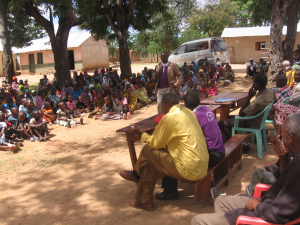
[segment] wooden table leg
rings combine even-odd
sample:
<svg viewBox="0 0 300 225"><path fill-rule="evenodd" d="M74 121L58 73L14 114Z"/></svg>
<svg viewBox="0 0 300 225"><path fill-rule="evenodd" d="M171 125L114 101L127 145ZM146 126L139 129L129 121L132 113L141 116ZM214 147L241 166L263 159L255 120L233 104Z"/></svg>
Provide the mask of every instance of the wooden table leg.
<svg viewBox="0 0 300 225"><path fill-rule="evenodd" d="M223 106L218 109L220 114L220 120L223 120L228 119L230 111L230 106L228 105L221 105Z"/></svg>
<svg viewBox="0 0 300 225"><path fill-rule="evenodd" d="M131 158L132 166L133 170L135 170L135 166L137 161L137 159L134 143L136 141L132 140L131 135L133 134L127 133L126 134L127 144L128 144L130 156Z"/></svg>

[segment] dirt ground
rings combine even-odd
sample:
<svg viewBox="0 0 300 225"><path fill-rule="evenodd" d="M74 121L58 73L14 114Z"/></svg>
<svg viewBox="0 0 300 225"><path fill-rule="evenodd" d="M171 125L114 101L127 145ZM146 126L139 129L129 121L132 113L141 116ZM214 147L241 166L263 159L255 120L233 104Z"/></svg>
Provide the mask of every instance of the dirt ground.
<svg viewBox="0 0 300 225"><path fill-rule="evenodd" d="M131 169L131 162L124 133L116 133L116 130L156 114L156 106L154 102L148 109L143 108L135 113L130 120L112 121L100 121L84 117L85 126L75 126L70 129L56 125L50 126L51 134L51 140L43 143L32 143L26 140L23 149L17 153L1 151L0 156L0 209L0 224L14 225L75 224L120 224L147 224L151 225L164 224L189 224L193 216L200 213L213 213L213 206L204 206L203 203L197 204L193 203L193 186L185 183L178 183L181 196L180 200L172 201L163 201L153 200L157 210L148 212L130 207L128 203L135 198L136 184L123 180L117 172L122 169ZM276 163L277 158L272 147L268 143L268 152L264 152L264 159L258 159L256 145L251 145L251 151L243 156L243 168L234 172L229 181L229 187L223 186L220 190L228 194L235 195L245 192L245 186L249 184L252 172L257 168L262 168L266 162ZM221 87L219 92L247 92L252 83L252 79L244 79L245 71L243 65L233 65L236 75L236 81L225 88ZM29 78L29 83L39 79L40 75L21 75ZM268 139L274 134L272 126L266 126L269 132ZM154 193L161 193L160 182L158 181ZM138 154L143 145L137 141L136 147ZM135 66L134 71L145 66ZM250 134L247 141L250 142Z"/></svg>

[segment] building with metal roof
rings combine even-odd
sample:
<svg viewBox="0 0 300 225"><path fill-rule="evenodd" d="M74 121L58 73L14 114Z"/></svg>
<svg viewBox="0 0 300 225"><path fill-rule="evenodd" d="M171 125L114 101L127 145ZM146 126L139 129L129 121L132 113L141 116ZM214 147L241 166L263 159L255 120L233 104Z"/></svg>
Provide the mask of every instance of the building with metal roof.
<svg viewBox="0 0 300 225"><path fill-rule="evenodd" d="M244 63L248 62L250 58L254 58L254 61L258 62L261 57L263 56L263 52L266 51L266 56L268 51L267 44L270 43L270 34L271 26L266 26L264 27L244 27L226 28L224 29L221 37L223 37L227 46L229 50L230 58L231 63ZM296 41L295 44L294 49L296 49L297 44L300 44L300 24L298 24L297 29ZM282 30L282 37L283 41L285 40L287 29L285 25Z"/></svg>
<svg viewBox="0 0 300 225"><path fill-rule="evenodd" d="M96 67L100 68L109 66L109 60L108 47L105 40L94 41L92 35L88 32L79 32L81 33L70 34L68 40L67 46L69 54L69 58L70 70L80 70L91 69ZM53 71L55 66L54 61L54 57L51 46L49 37L45 37L47 38L37 39L32 41L32 45L27 47L19 48L13 48L13 53L16 54L19 62L22 73L47 73L49 70Z"/></svg>

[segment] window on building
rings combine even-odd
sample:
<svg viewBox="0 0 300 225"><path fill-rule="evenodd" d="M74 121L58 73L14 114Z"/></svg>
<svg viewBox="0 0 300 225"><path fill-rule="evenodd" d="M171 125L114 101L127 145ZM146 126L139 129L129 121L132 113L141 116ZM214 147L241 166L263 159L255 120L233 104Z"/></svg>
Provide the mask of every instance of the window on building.
<svg viewBox="0 0 300 225"><path fill-rule="evenodd" d="M264 46L265 42L256 42L255 45L255 49L256 51L260 51L260 50L265 48L265 44Z"/></svg>
<svg viewBox="0 0 300 225"><path fill-rule="evenodd" d="M38 64L43 64L43 53L37 53L38 59Z"/></svg>

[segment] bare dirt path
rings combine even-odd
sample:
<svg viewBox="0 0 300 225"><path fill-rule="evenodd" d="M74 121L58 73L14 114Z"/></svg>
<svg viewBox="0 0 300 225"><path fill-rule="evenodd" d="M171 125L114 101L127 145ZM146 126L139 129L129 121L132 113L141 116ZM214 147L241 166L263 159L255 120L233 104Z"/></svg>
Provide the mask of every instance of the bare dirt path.
<svg viewBox="0 0 300 225"><path fill-rule="evenodd" d="M132 169L126 141L124 134L114 132L118 129L156 114L156 105L152 104L149 108L138 111L133 115L131 120L125 121L102 121L84 118L85 126L75 126L70 129L56 125L50 126L52 139L44 143L32 143L25 140L25 145L20 152L14 154L10 152L0 152L0 224L14 225L69 224L75 225L90 224L109 224L113 225L142 224L152 225L163 224L189 224L193 216L200 213L213 212L213 206L206 207L201 203L196 205L193 201L193 188L190 184L179 183L181 198L175 201L153 201L157 209L153 212L147 212L129 207L128 203L134 199L136 188L134 183L123 180L118 174L119 169ZM228 187L222 187L220 191L235 195L244 192L245 187L249 182L253 171L257 168L262 168L266 162L276 162L277 158L269 143L268 147L269 151L264 153L264 159L258 159L255 145L251 145L251 150L249 154L244 154L243 169L236 171L230 179ZM251 85L252 79L244 79L244 70L238 66L233 67L238 72L236 82L224 88L220 88L220 91L247 91ZM155 193L161 192L160 181L156 184ZM273 135L273 126L268 126L269 133L268 138ZM141 150L143 144L137 143L137 152ZM28 76L32 78L39 76Z"/></svg>

